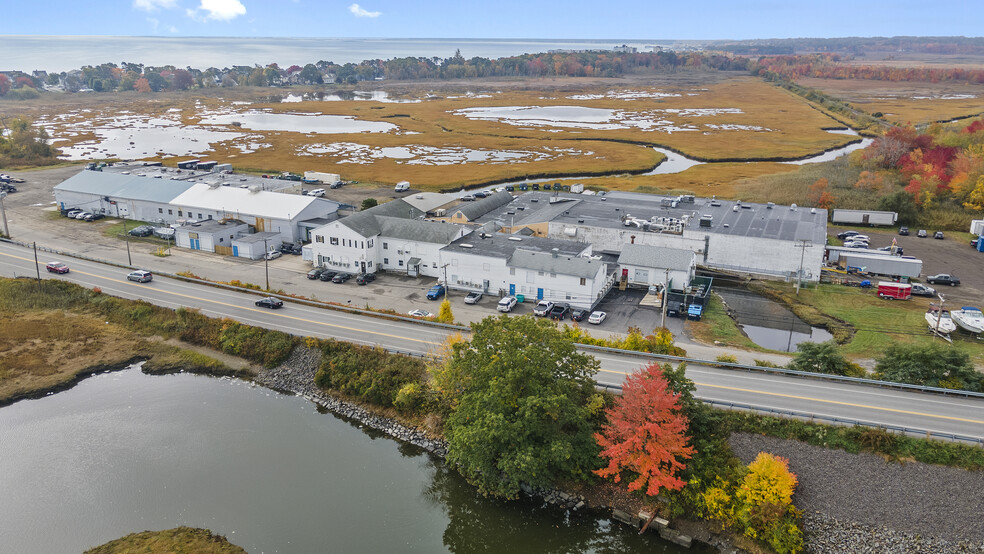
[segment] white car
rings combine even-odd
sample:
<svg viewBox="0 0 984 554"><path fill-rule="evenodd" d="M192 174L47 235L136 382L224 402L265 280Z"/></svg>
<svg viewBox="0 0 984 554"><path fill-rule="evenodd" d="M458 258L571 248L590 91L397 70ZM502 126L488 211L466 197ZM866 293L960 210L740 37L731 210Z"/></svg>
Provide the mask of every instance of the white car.
<svg viewBox="0 0 984 554"><path fill-rule="evenodd" d="M408 315L412 317L425 318L430 318L435 316L432 313L422 309L414 309L416 310L408 311Z"/></svg>
<svg viewBox="0 0 984 554"><path fill-rule="evenodd" d="M75 217L76 220L83 220L87 217L91 217L92 214L89 212L82 212L78 214Z"/></svg>
<svg viewBox="0 0 984 554"><path fill-rule="evenodd" d="M478 292L470 292L464 299L464 304L477 304L483 297L482 293Z"/></svg>
<svg viewBox="0 0 984 554"><path fill-rule="evenodd" d="M282 253L279 251L270 251L265 254L265 258L268 260L272 260L278 258L282 256Z"/></svg>
<svg viewBox="0 0 984 554"><path fill-rule="evenodd" d="M317 188L319 189L314 189L308 192L308 196L319 197L324 197L326 193L326 190L322 188Z"/></svg>
<svg viewBox="0 0 984 554"><path fill-rule="evenodd" d="M546 316L554 306L553 302L544 300L540 300L536 305L533 310L533 314L536 316Z"/></svg>
<svg viewBox="0 0 984 554"><path fill-rule="evenodd" d="M602 311L593 311L588 318L588 323L598 325L605 321L607 317L607 313Z"/></svg>
<svg viewBox="0 0 984 554"><path fill-rule="evenodd" d="M508 296L501 298L497 305L497 310L504 313L510 312L517 304L518 302L517 298L513 296Z"/></svg>

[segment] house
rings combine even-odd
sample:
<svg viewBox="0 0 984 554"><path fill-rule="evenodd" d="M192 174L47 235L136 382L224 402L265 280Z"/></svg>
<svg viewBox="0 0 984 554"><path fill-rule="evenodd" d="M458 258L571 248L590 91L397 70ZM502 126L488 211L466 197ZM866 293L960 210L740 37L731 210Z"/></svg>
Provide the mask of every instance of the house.
<svg viewBox="0 0 984 554"><path fill-rule="evenodd" d="M696 255L692 250L637 244L628 244L623 246L617 262L619 268L618 279L625 279L628 284L646 287L657 285L672 289L684 289L688 287L696 273Z"/></svg>
<svg viewBox="0 0 984 554"><path fill-rule="evenodd" d="M439 255L440 249L471 231L467 227L443 222L422 220L424 213L404 201L397 199L328 223L311 231L310 255L315 266L322 266L345 271L374 273L381 270L402 272L413 277L418 275L436 277L442 274Z"/></svg>
<svg viewBox="0 0 984 554"><path fill-rule="evenodd" d="M447 287L498 295L522 295L530 300L543 299L559 302L567 302L577 307L591 308L600 301L613 282L605 263L591 255L591 245L567 240L477 231L450 244L441 250L441 265L447 268Z"/></svg>

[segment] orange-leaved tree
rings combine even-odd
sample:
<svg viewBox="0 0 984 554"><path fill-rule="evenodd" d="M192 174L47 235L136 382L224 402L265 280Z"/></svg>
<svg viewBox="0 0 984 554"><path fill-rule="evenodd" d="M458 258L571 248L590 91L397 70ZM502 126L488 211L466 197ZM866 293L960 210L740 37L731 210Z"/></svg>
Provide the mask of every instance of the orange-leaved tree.
<svg viewBox="0 0 984 554"><path fill-rule="evenodd" d="M687 483L677 476L686 468L685 461L693 456L695 449L687 443L688 418L680 411L679 394L672 393L658 363L654 362L626 378L621 395L607 412L608 423L594 437L602 449L600 456L609 460L608 466L594 472L601 477L612 477L619 483L624 469L637 474L628 487L629 492L644 489L646 495L654 496L662 490L681 490Z"/></svg>

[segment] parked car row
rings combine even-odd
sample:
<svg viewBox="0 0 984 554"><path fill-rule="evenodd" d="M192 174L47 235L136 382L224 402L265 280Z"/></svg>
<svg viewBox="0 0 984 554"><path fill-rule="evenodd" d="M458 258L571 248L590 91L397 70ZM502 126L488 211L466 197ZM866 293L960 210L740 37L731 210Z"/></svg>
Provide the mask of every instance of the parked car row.
<svg viewBox="0 0 984 554"><path fill-rule="evenodd" d="M355 275L351 273L334 271L326 268L316 268L309 271L307 274L308 279L314 280L316 279L327 282L339 283L343 283L355 277L357 284L362 285L366 285L375 280L376 276L374 273L363 273Z"/></svg>
<svg viewBox="0 0 984 554"><path fill-rule="evenodd" d="M62 210L62 214L66 217L70 219L89 221L93 221L101 219L105 217L103 214L90 212L77 208L71 208L73 209Z"/></svg>

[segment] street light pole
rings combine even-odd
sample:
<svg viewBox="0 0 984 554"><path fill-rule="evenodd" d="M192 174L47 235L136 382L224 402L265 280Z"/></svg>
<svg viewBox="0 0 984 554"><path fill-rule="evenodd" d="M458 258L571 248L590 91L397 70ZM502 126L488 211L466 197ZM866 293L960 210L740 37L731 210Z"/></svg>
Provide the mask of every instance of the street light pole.
<svg viewBox="0 0 984 554"><path fill-rule="evenodd" d="M7 238L11 238L9 231L8 224L5 212L4 199L7 195L7 191L0 191L0 214L2 214L4 234Z"/></svg>

